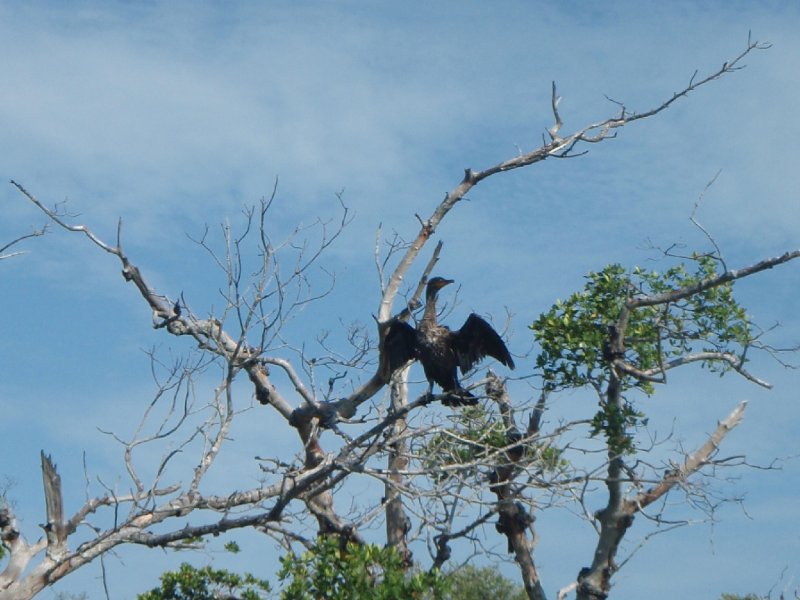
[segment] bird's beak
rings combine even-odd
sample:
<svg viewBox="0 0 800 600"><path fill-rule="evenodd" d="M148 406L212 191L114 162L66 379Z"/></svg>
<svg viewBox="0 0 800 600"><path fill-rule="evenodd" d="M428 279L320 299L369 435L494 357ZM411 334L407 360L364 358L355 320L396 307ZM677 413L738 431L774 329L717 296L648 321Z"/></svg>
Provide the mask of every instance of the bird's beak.
<svg viewBox="0 0 800 600"><path fill-rule="evenodd" d="M440 288L450 284L454 283L454 280L450 279L443 279L440 284Z"/></svg>

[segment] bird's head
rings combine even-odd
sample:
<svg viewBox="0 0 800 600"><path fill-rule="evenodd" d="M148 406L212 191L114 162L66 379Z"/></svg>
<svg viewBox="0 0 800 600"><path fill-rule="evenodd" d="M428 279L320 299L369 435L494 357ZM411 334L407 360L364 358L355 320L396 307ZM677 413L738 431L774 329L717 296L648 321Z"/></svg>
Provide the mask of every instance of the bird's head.
<svg viewBox="0 0 800 600"><path fill-rule="evenodd" d="M433 277L428 281L426 295L428 297L435 296L439 290L455 281L451 279L447 279L440 277Z"/></svg>

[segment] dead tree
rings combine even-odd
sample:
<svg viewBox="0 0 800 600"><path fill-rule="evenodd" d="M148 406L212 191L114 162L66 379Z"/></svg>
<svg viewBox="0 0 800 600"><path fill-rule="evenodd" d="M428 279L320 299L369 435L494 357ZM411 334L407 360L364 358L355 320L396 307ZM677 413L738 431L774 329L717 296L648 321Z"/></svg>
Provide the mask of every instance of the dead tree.
<svg viewBox="0 0 800 600"><path fill-rule="evenodd" d="M208 233L195 241L208 252L225 279L222 313L202 317L181 293L155 290L123 248L121 221L113 244L47 206L17 182L14 186L58 228L81 235L120 263L122 274L151 310L153 326L171 336L188 339L196 350L195 356L164 366L153 356L158 388L139 425L128 438L114 433L122 448L131 491L122 495L111 489L89 498L71 517L64 515L63 493L69 494L74 482L62 484L52 461L42 453L47 512L44 538L30 543L19 529L10 505L0 505L0 539L10 558L0 577L0 600L24 600L123 543L153 547L180 547L197 538L243 528L256 528L284 543L311 543L305 513L312 516L318 533L361 542L360 527L383 515L388 541L412 564L411 544L427 539L433 568L441 566L450 558L451 542L462 539L481 544L477 531L493 522L518 562L529 598L545 598L534 558L534 518L548 505L566 501L597 474L579 474L560 467L557 452L559 435L586 422L565 423L547 432L540 426L549 388L542 393L526 426L518 424L504 383L493 375L471 387L481 387L491 402L463 416L481 425L470 431L445 426L420 410L431 402L427 395L410 399L404 370L391 374L382 351L387 326L395 319L408 320L418 308L422 288L442 249L439 245L422 271L413 271L442 221L473 188L490 177L552 159L577 156L585 144L601 143L629 124L659 115L680 99L711 82L740 69L743 57L764 46L749 40L744 51L704 78L693 76L685 87L651 110L634 114L621 107L618 114L565 134L554 84L551 107L554 123L539 147L482 170L466 169L460 182L436 205L411 241L391 240L387 257L375 252L382 283L377 303L376 336L353 330L350 356L333 353L322 359L306 355L301 343L284 354L284 326L301 307L323 300L333 280L313 288L312 268L349 222L349 212L342 202L336 219L315 223L316 244L298 243L299 229L280 242L272 241L266 218L276 193L245 214L245 232L239 236L223 228L223 252L216 251ZM726 418L708 441L679 468L631 499L619 491L625 465L612 444L603 481L608 487L608 505L598 513L599 540L592 562L573 582L580 599L606 596L618 546L634 515L708 463L725 433L741 419L742 405ZM224 490L212 495L201 492L201 483L228 443L231 424L245 409L233 398L236 379L249 381L254 398L276 421L296 430L299 459L288 463L267 455L259 464L264 483L245 490ZM624 360L626 313L720 285L795 258L795 252L739 271L729 271L697 288L674 290L668 298L632 296L616 322L616 336L609 339L609 363L613 376L658 377L658 372L639 372ZM384 487L383 500L345 518L334 502L334 489L348 477L371 476ZM198 399L190 392L194 375L218 367L219 382L207 399ZM350 393L334 394L343 369L320 387L317 377L320 368L346 367L364 376L347 381ZM171 483L169 469L179 460L176 448L195 451L196 461L181 483ZM143 469L134 458L140 447L172 442L158 463ZM369 413L364 404L390 385L387 409ZM93 535L76 544L71 543L80 524L92 524ZM326 451L320 439L324 431L339 437L334 451ZM612 377L604 401L612 406L621 399ZM398 297L413 277L417 286L402 303ZM249 239L255 239L256 253L244 251ZM247 256L259 256L257 265L247 264ZM114 519L100 518L106 510Z"/></svg>

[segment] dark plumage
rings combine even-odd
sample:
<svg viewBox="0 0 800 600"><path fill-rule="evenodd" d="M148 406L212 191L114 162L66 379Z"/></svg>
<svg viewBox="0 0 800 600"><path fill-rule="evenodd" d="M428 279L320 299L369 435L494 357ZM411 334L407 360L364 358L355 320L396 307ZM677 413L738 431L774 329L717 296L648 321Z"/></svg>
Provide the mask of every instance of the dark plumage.
<svg viewBox="0 0 800 600"><path fill-rule="evenodd" d="M428 283L426 291L426 302L424 314L416 329L407 323L397 320L390 324L386 335L384 349L387 354L390 373L412 360L419 360L422 365L432 393L434 382L441 387L445 396L442 401L447 405L475 404L477 399L461 387L456 370L460 368L462 375L471 370L474 365L486 356L491 356L512 369L515 365L505 343L489 323L476 314L470 314L463 326L455 332L436 322L436 298L439 290L454 281L435 276Z"/></svg>

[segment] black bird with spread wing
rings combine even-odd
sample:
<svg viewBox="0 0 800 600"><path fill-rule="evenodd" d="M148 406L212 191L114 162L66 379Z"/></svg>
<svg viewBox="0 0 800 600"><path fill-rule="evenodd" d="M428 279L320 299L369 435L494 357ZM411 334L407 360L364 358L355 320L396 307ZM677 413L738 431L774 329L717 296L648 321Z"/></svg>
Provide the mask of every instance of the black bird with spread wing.
<svg viewBox="0 0 800 600"><path fill-rule="evenodd" d="M441 387L444 395L442 402L446 405L470 405L478 402L474 396L462 388L457 375L457 367L464 374L471 370L474 365L486 356L490 356L514 370L514 362L504 342L490 324L474 313L470 314L463 326L455 332L437 323L436 298L440 289L454 281L435 276L428 282L426 290L426 303L423 316L416 329L407 323L397 320L391 323L386 334L384 350L387 354L390 373L415 359L421 362L432 393L434 382Z"/></svg>

